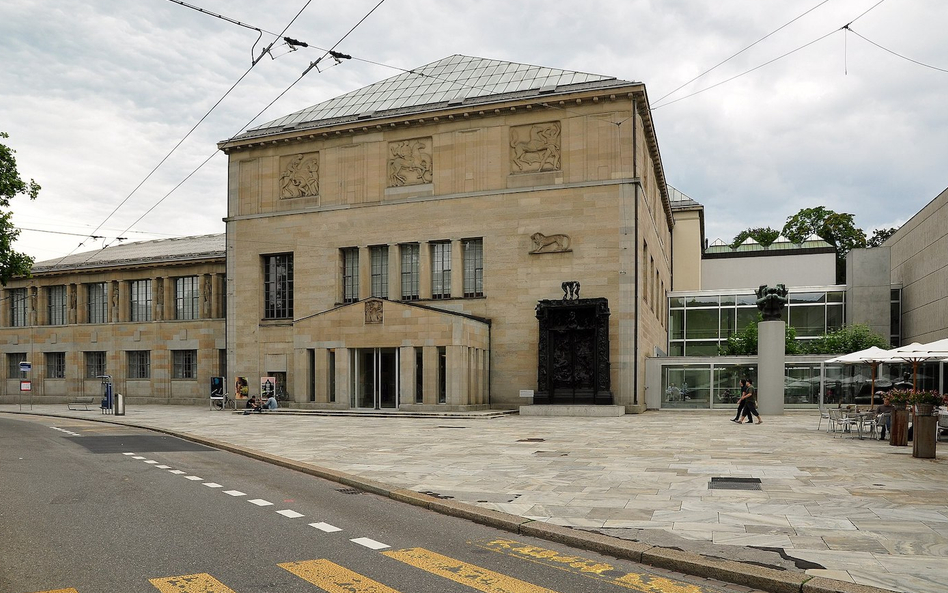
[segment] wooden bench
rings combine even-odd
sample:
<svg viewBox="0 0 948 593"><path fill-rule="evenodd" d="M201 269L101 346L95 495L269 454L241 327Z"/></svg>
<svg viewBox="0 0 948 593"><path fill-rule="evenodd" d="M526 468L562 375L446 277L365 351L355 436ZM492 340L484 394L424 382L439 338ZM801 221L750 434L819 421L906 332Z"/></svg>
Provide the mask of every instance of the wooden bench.
<svg viewBox="0 0 948 593"><path fill-rule="evenodd" d="M89 406L93 404L96 398L92 396L78 396L72 398L67 401L67 408L70 410L78 410L78 406L82 406L84 410L89 411ZM72 406L77 406L76 409Z"/></svg>

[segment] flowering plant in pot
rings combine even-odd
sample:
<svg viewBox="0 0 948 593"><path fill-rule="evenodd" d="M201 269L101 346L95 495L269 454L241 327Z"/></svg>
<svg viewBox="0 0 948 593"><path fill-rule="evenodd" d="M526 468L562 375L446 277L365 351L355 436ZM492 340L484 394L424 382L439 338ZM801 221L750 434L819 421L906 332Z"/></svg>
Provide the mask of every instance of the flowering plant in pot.
<svg viewBox="0 0 948 593"><path fill-rule="evenodd" d="M885 395L889 400L891 405L897 408L904 408L912 399L913 392L911 390L899 389L892 389Z"/></svg>
<svg viewBox="0 0 948 593"><path fill-rule="evenodd" d="M910 403L917 406L919 414L931 414L936 406L941 406L944 402L944 398L939 392L932 390L921 390L912 392Z"/></svg>

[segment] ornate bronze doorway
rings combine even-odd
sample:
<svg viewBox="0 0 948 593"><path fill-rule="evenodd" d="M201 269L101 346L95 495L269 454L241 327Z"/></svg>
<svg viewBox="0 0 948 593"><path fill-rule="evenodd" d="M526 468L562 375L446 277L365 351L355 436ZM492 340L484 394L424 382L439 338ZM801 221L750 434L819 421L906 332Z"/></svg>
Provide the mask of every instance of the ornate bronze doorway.
<svg viewBox="0 0 948 593"><path fill-rule="evenodd" d="M538 365L538 387L534 397L534 404L597 404L610 405L614 402L610 389L608 324L609 316L608 302L606 298L578 299L579 283L564 283L565 297L561 300L544 300L537 303L536 314L539 324Z"/></svg>

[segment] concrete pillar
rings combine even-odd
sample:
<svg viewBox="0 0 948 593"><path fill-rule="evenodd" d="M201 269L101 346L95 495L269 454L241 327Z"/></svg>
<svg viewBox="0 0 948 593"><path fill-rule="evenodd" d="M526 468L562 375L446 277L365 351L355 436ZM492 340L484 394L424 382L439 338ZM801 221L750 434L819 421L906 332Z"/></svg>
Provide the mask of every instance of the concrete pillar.
<svg viewBox="0 0 948 593"><path fill-rule="evenodd" d="M782 319L773 321L763 321L758 324L758 409L762 415L782 415L784 411L785 340L786 324Z"/></svg>
<svg viewBox="0 0 948 593"><path fill-rule="evenodd" d="M432 257L430 243L423 241L419 243L419 298L423 300L430 299L432 294L431 287L432 280L431 271L431 263ZM427 357L424 362L427 366ZM427 392L427 386L425 391Z"/></svg>
<svg viewBox="0 0 948 593"><path fill-rule="evenodd" d="M359 287L358 300L368 297L371 293L371 251L368 246L359 247Z"/></svg>
<svg viewBox="0 0 948 593"><path fill-rule="evenodd" d="M400 300L401 296L401 268L400 249L398 245L390 245L388 257L388 294L385 296L390 300Z"/></svg>
<svg viewBox="0 0 948 593"><path fill-rule="evenodd" d="M439 355L437 346L423 346L423 403L427 405L434 405L438 404L439 381Z"/></svg>
<svg viewBox="0 0 948 593"><path fill-rule="evenodd" d="M336 404L343 404L345 408L351 407L350 386L350 350L347 348L335 348L335 372Z"/></svg>
<svg viewBox="0 0 948 593"><path fill-rule="evenodd" d="M314 401L318 403L329 403L329 373L335 371L329 367L329 350L324 348L317 348L312 350L313 354L312 365L313 363L314 389Z"/></svg>
<svg viewBox="0 0 948 593"><path fill-rule="evenodd" d="M452 240L451 245L451 297L456 298L464 297L464 288L463 283L464 279L463 268L463 259L462 244L460 240Z"/></svg>
<svg viewBox="0 0 948 593"><path fill-rule="evenodd" d="M399 400L399 404L415 404L415 348L411 346L403 346L399 348L399 375L400 379L399 390L400 395Z"/></svg>

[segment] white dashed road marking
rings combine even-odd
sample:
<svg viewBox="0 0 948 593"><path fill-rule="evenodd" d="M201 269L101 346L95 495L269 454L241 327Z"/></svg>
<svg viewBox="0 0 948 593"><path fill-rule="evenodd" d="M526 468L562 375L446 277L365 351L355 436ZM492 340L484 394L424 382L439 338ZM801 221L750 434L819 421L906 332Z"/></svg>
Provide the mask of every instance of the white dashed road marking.
<svg viewBox="0 0 948 593"><path fill-rule="evenodd" d="M145 460L144 463L149 464L157 464L160 462L153 460Z"/></svg>
<svg viewBox="0 0 948 593"><path fill-rule="evenodd" d="M136 460L142 460L146 459L145 457L141 456L133 456L132 458Z"/></svg>
<svg viewBox="0 0 948 593"><path fill-rule="evenodd" d="M247 495L245 493L237 490L227 490L222 492L224 492L224 493L234 497L243 496Z"/></svg>
<svg viewBox="0 0 948 593"><path fill-rule="evenodd" d="M185 480L186 479L193 481L201 481L204 479L202 478L197 476L191 475L189 476L185 476Z"/></svg>
<svg viewBox="0 0 948 593"><path fill-rule="evenodd" d="M252 499L247 501L251 503L261 507L265 506L269 506L273 505L273 503L262 499Z"/></svg>
<svg viewBox="0 0 948 593"><path fill-rule="evenodd" d="M137 455L133 452L126 452L122 454L126 456L130 456Z"/></svg>
<svg viewBox="0 0 948 593"><path fill-rule="evenodd" d="M296 518L303 517L304 515L295 511L288 509L284 510L275 511L281 515L290 518Z"/></svg>
<svg viewBox="0 0 948 593"><path fill-rule="evenodd" d="M318 522L309 524L310 526L320 530L327 533L331 533L341 531L341 529L339 528L324 522Z"/></svg>
<svg viewBox="0 0 948 593"><path fill-rule="evenodd" d="M164 465L156 465L155 467L159 469L170 469L170 466Z"/></svg>
<svg viewBox="0 0 948 593"><path fill-rule="evenodd" d="M362 537L349 540L355 543L364 546L373 550L378 550L390 547L387 545L371 539Z"/></svg>
<svg viewBox="0 0 948 593"><path fill-rule="evenodd" d="M180 475L186 473L185 471L181 470L169 470L169 473Z"/></svg>

